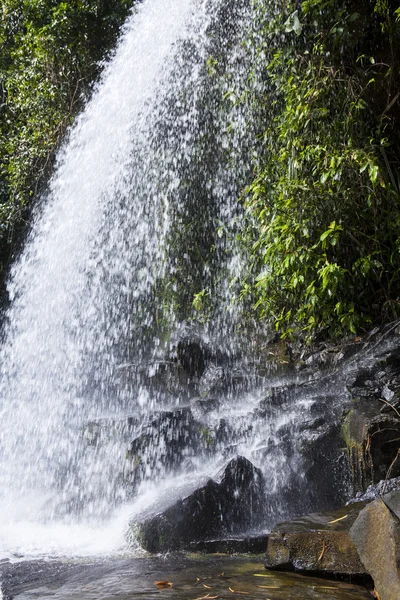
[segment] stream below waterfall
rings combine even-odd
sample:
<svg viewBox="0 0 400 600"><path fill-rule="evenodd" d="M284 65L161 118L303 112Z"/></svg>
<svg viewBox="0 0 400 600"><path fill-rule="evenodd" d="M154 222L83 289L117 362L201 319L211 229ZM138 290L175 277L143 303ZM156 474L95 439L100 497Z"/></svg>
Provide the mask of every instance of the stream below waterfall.
<svg viewBox="0 0 400 600"><path fill-rule="evenodd" d="M10 569L3 574L4 600L34 600L47 598L57 600L122 600L172 598L176 600L191 600L216 597L221 600L243 595L250 600L367 600L372 597L365 588L340 581L333 581L294 574L266 572L261 560L252 558L214 556L210 558L202 556L196 558L184 556L157 558L105 560L95 563L47 563L35 562ZM167 582L157 586L156 582Z"/></svg>

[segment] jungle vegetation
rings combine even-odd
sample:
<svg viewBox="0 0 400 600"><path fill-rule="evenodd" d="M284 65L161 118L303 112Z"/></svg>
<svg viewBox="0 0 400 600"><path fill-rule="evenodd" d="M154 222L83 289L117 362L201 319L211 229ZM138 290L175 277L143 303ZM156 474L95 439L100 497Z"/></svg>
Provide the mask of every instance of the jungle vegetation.
<svg viewBox="0 0 400 600"><path fill-rule="evenodd" d="M400 315L400 21L400 6L391 0L313 0L277 2L273 0L256 0L262 23L262 34L253 39L253 50L263 60L265 91L253 101L265 103L258 129L251 178L238 201L244 204L246 215L239 236L248 258L248 268L242 282L240 302L251 307L251 317L266 321L283 337L354 334ZM134 0L3 0L0 10L0 266L4 273L31 212L32 201L44 188L52 168L56 150L89 95ZM201 309L200 293L194 296L194 309Z"/></svg>
<svg viewBox="0 0 400 600"><path fill-rule="evenodd" d="M316 333L330 336L361 332L373 324L397 318L400 308L400 132L399 75L400 7L389 0L306 0L277 6L273 20L266 8L263 39L259 47L265 58L266 102L271 107L260 132L262 146L254 162L255 175L243 195L248 217L245 239L250 257L249 273L243 285L242 298L250 296L259 317L275 325L276 330L284 337L302 336L311 340Z"/></svg>

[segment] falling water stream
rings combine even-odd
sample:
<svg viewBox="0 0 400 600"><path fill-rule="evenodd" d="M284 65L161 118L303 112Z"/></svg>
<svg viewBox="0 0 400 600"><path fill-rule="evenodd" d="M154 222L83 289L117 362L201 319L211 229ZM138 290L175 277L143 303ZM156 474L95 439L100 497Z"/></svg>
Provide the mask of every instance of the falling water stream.
<svg viewBox="0 0 400 600"><path fill-rule="evenodd" d="M239 100L242 89L251 87L253 100L264 91L260 57L252 52L251 38L257 35L257 10L251 1L201 0L146 0L138 4L125 26L121 40L93 96L62 147L48 191L38 204L24 250L13 267L8 286L11 306L6 317L1 354L0 413L0 551L2 555L93 555L125 549L124 531L131 516L158 499L216 473L232 454L242 453L263 469L276 521L289 513L289 486L305 487L295 443L307 435L301 421L314 419L316 399L306 393L292 397L289 388L280 408L273 404L273 390L279 382L270 383L269 401L265 400L266 387L243 354L240 311L231 303L245 258L236 236L242 213L238 200L249 174L259 110L255 101ZM203 416L205 436L224 430L211 452L190 448L177 466L163 460L166 441L157 430L157 417L207 395L207 377L230 368L231 383L213 393L216 407ZM177 343L190 337L211 356L201 380L175 383L167 368L176 361ZM154 437L143 452L140 481L133 481L131 443L145 431ZM209 305L207 322L194 325L192 301L196 293ZM326 397L319 410L334 411ZM163 387L162 374L170 377Z"/></svg>

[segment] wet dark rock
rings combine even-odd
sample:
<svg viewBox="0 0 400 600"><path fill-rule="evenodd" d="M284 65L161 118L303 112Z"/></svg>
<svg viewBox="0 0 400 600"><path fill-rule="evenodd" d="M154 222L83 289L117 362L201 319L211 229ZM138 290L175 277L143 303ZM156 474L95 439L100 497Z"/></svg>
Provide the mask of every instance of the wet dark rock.
<svg viewBox="0 0 400 600"><path fill-rule="evenodd" d="M140 419L137 417L130 417L119 419L109 418L102 418L90 421L85 425L82 432L83 438L88 446L93 446L95 447L104 444L109 439L121 440L121 442L125 442L132 438L133 433L138 427L140 423Z"/></svg>
<svg viewBox="0 0 400 600"><path fill-rule="evenodd" d="M137 530L141 545L150 552L162 552L179 549L190 549L191 542L202 541L209 539L231 535L246 530L260 522L264 505L263 496L263 478L260 470L256 468L245 457L238 457L229 462L224 472L220 483L211 479L203 486L184 498L179 500L162 512L133 525Z"/></svg>
<svg viewBox="0 0 400 600"><path fill-rule="evenodd" d="M396 460L397 453L400 446L400 419L396 413L388 414L381 414L379 404L369 397L354 403L344 419L342 427L343 437L348 450L352 478L353 494L366 491L369 485L377 483L388 475L396 478L400 474L400 460Z"/></svg>
<svg viewBox="0 0 400 600"><path fill-rule="evenodd" d="M214 364L212 364L207 367L200 381L199 386L199 392L202 397L205 397L212 394L217 395L222 392L223 392L226 387L225 372L225 368Z"/></svg>
<svg viewBox="0 0 400 600"><path fill-rule="evenodd" d="M235 441L235 433L233 429L225 418L220 419L218 427L216 431L216 439L218 443L223 444L231 443Z"/></svg>
<svg viewBox="0 0 400 600"><path fill-rule="evenodd" d="M373 351L367 360L360 366L356 366L348 377L346 383L351 399L349 408L343 420L342 433L348 450L354 494L365 492L368 487L387 477L396 477L400 475L400 461L396 459L400 443L400 348L398 343L397 326L392 324L380 332L372 332L368 339L373 342Z"/></svg>
<svg viewBox="0 0 400 600"><path fill-rule="evenodd" d="M334 358L333 353L326 349L324 349L311 355L305 360L305 366L310 367L316 368L325 367L329 366L333 364Z"/></svg>
<svg viewBox="0 0 400 600"><path fill-rule="evenodd" d="M314 417L310 416L312 417L304 420L299 426L299 431L315 432L316 434L323 433L326 429L332 427L331 423L327 423L327 418L324 416L318 416Z"/></svg>
<svg viewBox="0 0 400 600"><path fill-rule="evenodd" d="M142 377L142 381L147 389L152 393L157 392L161 392L165 394L170 394L175 397L187 396L190 389L190 376L178 362L166 361L159 361L148 366Z"/></svg>
<svg viewBox="0 0 400 600"><path fill-rule="evenodd" d="M199 341L188 338L184 338L178 342L176 351L179 364L183 367L184 371L191 377L201 378L205 370L207 362L210 356L210 351L199 339Z"/></svg>
<svg viewBox="0 0 400 600"><path fill-rule="evenodd" d="M400 393L400 350L395 340L391 345L378 349L367 364L354 370L347 380L347 386L352 397L355 401L361 398L374 398L392 403L397 399Z"/></svg>
<svg viewBox="0 0 400 600"><path fill-rule="evenodd" d="M199 382L198 390L201 397L218 396L224 396L241 391L247 390L254 382L252 377L245 368L241 367L224 366L212 363L208 365Z"/></svg>
<svg viewBox="0 0 400 600"><path fill-rule="evenodd" d="M400 491L400 477L394 478L381 480L378 484L370 485L367 489L365 493L358 492L355 497L350 500L349 504L362 501L367 502L372 501L380 497L381 495L389 493L393 491Z"/></svg>
<svg viewBox="0 0 400 600"><path fill-rule="evenodd" d="M137 391L140 387L144 387L150 393L154 395L161 395L167 397L184 399L190 397L193 392L193 388L191 376L176 359L165 359L155 360L138 364L124 364L119 366L114 377L117 386L126 388L130 385L132 389ZM132 394L137 393L132 391Z"/></svg>
<svg viewBox="0 0 400 600"><path fill-rule="evenodd" d="M335 357L333 361L337 364L343 361L345 361L357 355L365 346L365 342L356 342L352 341L352 342L344 344L338 349Z"/></svg>
<svg viewBox="0 0 400 600"><path fill-rule="evenodd" d="M277 474L277 478L281 480L278 497L270 497L273 492L269 491L269 506L276 506L276 511L281 519L316 510L337 508L345 503L349 494L348 477L349 467L340 428L340 404L332 386L321 385L319 381L274 386L259 403L254 412L254 428L260 432L259 441L254 452L260 464L283 464L284 475ZM277 516L271 512L268 523L276 524ZM264 418L267 422L265 436L261 425ZM300 408L304 399L304 409Z"/></svg>
<svg viewBox="0 0 400 600"><path fill-rule="evenodd" d="M292 344L288 350L288 346L284 341L280 340L279 334L275 334L271 339L259 340L258 344L262 349L259 353L259 357L257 361L257 372L262 378L269 377L272 375L277 376L289 376L294 372L294 368L298 361L298 349Z"/></svg>
<svg viewBox="0 0 400 600"><path fill-rule="evenodd" d="M163 411L156 413L148 419L135 439L131 442L127 457L127 465L125 471L125 479L134 488L143 480L150 476L153 481L160 475L177 469L191 457L211 454L214 450L214 441L211 433L206 430L202 424L196 421L189 406L169 411Z"/></svg>
<svg viewBox="0 0 400 600"><path fill-rule="evenodd" d="M261 554L265 552L268 541L268 535L260 535L256 536L223 539L209 540L191 543L189 548L193 551L208 554L224 553L229 554Z"/></svg>
<svg viewBox="0 0 400 600"><path fill-rule="evenodd" d="M303 456L302 467L302 472L309 488L307 495L308 506L303 504L303 508L314 510L317 506L319 510L326 510L339 507L347 501L349 488L349 467L347 455L342 448L340 429L339 425L334 423L325 423L321 421L318 427L309 430L310 432L299 445L299 450Z"/></svg>
<svg viewBox="0 0 400 600"><path fill-rule="evenodd" d="M350 536L366 569L372 577L377 591L381 600L398 600L400 596L400 571L399 567L400 549L400 522L392 508L399 513L400 503L400 492L395 492L374 501L366 506L360 513L350 530Z"/></svg>
<svg viewBox="0 0 400 600"><path fill-rule="evenodd" d="M255 411L255 418L265 418L277 413L277 411L282 410L286 404L292 400L298 390L298 386L293 384L291 385L284 385L277 387L271 387L267 392L264 398L259 403Z"/></svg>
<svg viewBox="0 0 400 600"><path fill-rule="evenodd" d="M284 523L278 524L273 530L269 536L265 563L267 568L311 572L327 575L354 576L367 576L368 572L361 562L356 548L349 535L349 529L356 520L360 512L365 505L361 503L333 511L317 514L313 514Z"/></svg>
<svg viewBox="0 0 400 600"><path fill-rule="evenodd" d="M208 398L206 399L198 399L192 403L192 410L199 413L201 415L205 415L211 412L215 411L219 409L221 405L221 401L216 398Z"/></svg>

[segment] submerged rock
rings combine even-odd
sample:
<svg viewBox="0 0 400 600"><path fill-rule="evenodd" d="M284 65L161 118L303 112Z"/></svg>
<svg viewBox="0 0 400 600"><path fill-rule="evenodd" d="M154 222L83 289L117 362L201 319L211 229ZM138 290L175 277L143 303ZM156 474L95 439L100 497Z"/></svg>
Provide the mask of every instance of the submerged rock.
<svg viewBox="0 0 400 600"><path fill-rule="evenodd" d="M229 462L225 469L220 483L211 479L203 486L184 498L177 501L160 513L145 519L142 522L131 524L143 548L151 552L161 552L180 549L190 549L191 543L217 537L221 537L245 531L259 523L264 505L263 498L263 483L261 471L245 458L240 456Z"/></svg>

